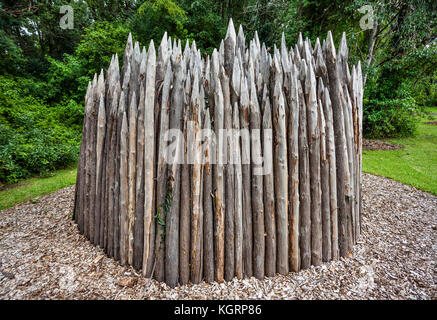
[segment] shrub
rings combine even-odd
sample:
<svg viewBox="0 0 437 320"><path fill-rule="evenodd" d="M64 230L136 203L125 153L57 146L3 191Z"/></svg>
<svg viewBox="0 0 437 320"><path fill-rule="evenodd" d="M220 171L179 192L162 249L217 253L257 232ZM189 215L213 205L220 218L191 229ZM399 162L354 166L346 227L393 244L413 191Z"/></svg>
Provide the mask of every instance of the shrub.
<svg viewBox="0 0 437 320"><path fill-rule="evenodd" d="M21 179L37 174L46 174L50 171L68 166L77 159L80 143L80 135L79 124L75 124L80 113L78 105L73 101L68 102L61 108L49 107L38 100L26 94L26 90L20 87L21 82L7 77L0 76L0 182L8 184L17 182ZM77 116L71 118L72 114Z"/></svg>
<svg viewBox="0 0 437 320"><path fill-rule="evenodd" d="M363 135L372 138L404 137L414 135L417 125L417 119L415 114L418 110L413 98L403 98L405 99L369 100L364 100L363 119Z"/></svg>

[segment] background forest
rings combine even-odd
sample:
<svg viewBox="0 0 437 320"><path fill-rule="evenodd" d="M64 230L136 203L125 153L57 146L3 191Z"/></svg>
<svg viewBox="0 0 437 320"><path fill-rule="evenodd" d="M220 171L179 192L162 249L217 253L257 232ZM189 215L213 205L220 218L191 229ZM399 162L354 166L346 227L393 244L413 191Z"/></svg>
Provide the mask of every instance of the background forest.
<svg viewBox="0 0 437 320"><path fill-rule="evenodd" d="M36 174L45 174L73 163L77 160L81 137L85 90L94 73L108 67L112 54L117 53L121 63L128 32L143 45L147 46L152 38L158 45L165 31L173 38L192 41L204 52L211 53L225 35L228 20L232 17L236 26L242 25L249 39L257 29L261 40L271 47L279 43L283 32L288 46L294 45L300 32L314 42L318 36L325 37L328 30L332 30L337 46L342 33L346 32L349 48L350 63L362 60L365 80L364 113L364 134L368 137L402 137L414 135L417 123L416 118L426 106L435 106L437 101L437 39L436 24L437 2L430 0L319 0L194 0L141 0L133 1L111 0L46 0L40 1L18 0L0 0L0 183L9 184ZM65 30L60 27L60 7L69 4L74 10L74 28ZM373 10L362 10L364 5L370 6ZM360 21L366 25L365 31L360 25Z"/></svg>

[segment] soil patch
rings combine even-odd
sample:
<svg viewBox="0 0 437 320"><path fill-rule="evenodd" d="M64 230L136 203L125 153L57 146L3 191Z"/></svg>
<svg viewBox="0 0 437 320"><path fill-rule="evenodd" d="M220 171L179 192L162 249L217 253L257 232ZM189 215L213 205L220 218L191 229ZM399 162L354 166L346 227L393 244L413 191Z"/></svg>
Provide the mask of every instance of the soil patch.
<svg viewBox="0 0 437 320"><path fill-rule="evenodd" d="M363 149L366 150L374 151L379 150L396 150L403 149L404 147L400 145L392 144L387 142L376 140L367 139L363 139Z"/></svg>

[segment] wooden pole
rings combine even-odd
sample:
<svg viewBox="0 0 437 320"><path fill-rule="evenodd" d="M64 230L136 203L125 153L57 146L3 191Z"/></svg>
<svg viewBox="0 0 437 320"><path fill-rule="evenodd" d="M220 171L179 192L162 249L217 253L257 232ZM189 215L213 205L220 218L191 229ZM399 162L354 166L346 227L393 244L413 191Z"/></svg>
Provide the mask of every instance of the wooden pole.
<svg viewBox="0 0 437 320"><path fill-rule="evenodd" d="M251 79L250 90L250 118L251 140L251 156L253 165L252 166L251 178L252 182L252 204L253 226L254 241L253 254L253 266L254 276L259 279L263 279L265 272L265 241L263 193L262 159L261 134L260 136L261 122L260 110L259 108L257 94L254 79Z"/></svg>
<svg viewBox="0 0 437 320"><path fill-rule="evenodd" d="M295 272L299 271L300 267L299 236L299 226L300 222L299 215L299 136L299 111L298 88L297 70L294 64L292 68L290 83L291 87L289 92L290 96L289 113L288 140L288 148L289 190L289 238L290 260L290 269Z"/></svg>
<svg viewBox="0 0 437 320"><path fill-rule="evenodd" d="M263 175L264 198L265 238L265 272L266 276L274 276L276 272L276 230L275 207L275 190L273 170L273 150L272 115L270 104L270 100L268 92L267 85L264 85L264 90L262 104L263 113L262 132L263 139L262 144L264 159L264 163L267 167Z"/></svg>
<svg viewBox="0 0 437 320"><path fill-rule="evenodd" d="M204 254L203 257L203 268L205 280L206 282L210 282L214 281L214 243L213 230L214 226L213 215L213 200L212 185L211 156L211 152L213 151L212 140L213 136L205 136L203 154L205 161L203 169L203 212L204 216L203 225L204 234L203 249ZM203 123L203 128L208 131L211 127L211 122L209 110L208 108L205 112Z"/></svg>
<svg viewBox="0 0 437 320"><path fill-rule="evenodd" d="M339 222L338 226L339 242L339 252L342 257L347 256L348 248L347 223L347 214L345 206L345 155L344 148L345 144L344 133L344 120L342 117L342 109L340 75L337 66L337 57L333 41L331 32L328 32L328 36L326 40L326 50L325 54L329 81L329 92L331 100L333 113L334 138L335 144L336 166L337 198L338 218Z"/></svg>

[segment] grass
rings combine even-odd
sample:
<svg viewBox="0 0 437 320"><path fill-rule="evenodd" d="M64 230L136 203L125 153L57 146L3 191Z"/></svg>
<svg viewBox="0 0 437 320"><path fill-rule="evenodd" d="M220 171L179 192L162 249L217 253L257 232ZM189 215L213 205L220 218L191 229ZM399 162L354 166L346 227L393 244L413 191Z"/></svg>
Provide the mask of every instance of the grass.
<svg viewBox="0 0 437 320"><path fill-rule="evenodd" d="M437 196L437 126L424 124L424 122L437 121L437 116L433 116L427 115L421 119L416 136L411 138L389 139L384 141L404 146L404 149L399 150L379 151L363 151L363 172L365 172L393 179L431 193ZM432 108L427 108L426 113L437 113L437 107Z"/></svg>
<svg viewBox="0 0 437 320"><path fill-rule="evenodd" d="M74 184L76 180L76 167L71 167L69 168L52 172L49 177L34 177L23 181L4 190L0 191L0 210L2 210L11 207L17 203L31 200L39 196L51 193L60 189Z"/></svg>

